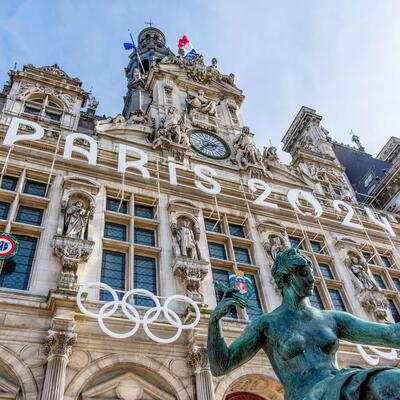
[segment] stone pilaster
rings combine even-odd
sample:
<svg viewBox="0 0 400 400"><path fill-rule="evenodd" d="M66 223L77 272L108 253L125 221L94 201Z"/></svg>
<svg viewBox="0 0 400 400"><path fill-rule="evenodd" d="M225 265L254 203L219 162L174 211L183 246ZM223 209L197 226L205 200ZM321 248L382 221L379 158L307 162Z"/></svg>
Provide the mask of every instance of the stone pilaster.
<svg viewBox="0 0 400 400"><path fill-rule="evenodd" d="M188 358L188 363L193 369L195 374L196 380L196 390L197 400L215 400L214 390L212 376L209 365L208 359L207 350L205 346L194 346L190 352Z"/></svg>
<svg viewBox="0 0 400 400"><path fill-rule="evenodd" d="M62 400L64 396L67 364L72 351L72 346L76 340L76 333L65 331L58 331L50 330L44 346L44 351L47 356L47 364L41 400Z"/></svg>

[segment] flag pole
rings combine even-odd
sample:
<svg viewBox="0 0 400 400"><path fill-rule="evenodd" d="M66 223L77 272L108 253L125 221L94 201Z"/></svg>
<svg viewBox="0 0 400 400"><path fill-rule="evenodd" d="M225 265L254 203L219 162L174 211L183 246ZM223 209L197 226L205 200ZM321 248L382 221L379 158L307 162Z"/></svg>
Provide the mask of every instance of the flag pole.
<svg viewBox="0 0 400 400"><path fill-rule="evenodd" d="M129 29L128 30L129 34L133 45L135 50L136 50L136 54L138 58L143 74L145 74L145 71L143 66L142 63L139 53L138 49L135 45L132 35Z"/></svg>

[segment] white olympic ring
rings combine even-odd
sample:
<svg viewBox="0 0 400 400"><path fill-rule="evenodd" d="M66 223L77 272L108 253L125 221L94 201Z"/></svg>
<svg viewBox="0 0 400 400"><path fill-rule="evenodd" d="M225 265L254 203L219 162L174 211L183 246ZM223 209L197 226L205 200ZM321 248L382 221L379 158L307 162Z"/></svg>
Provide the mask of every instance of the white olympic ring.
<svg viewBox="0 0 400 400"><path fill-rule="evenodd" d="M119 300L116 291L107 284L99 282L95 282L81 286L78 292L77 299L77 305L81 312L89 317L97 319L100 327L105 334L114 338L120 339L127 338L134 335L138 330L141 325L149 338L158 343L167 344L176 341L180 336L183 330L191 329L198 325L200 318L200 311L196 302L186 296L180 295L172 295L165 300L164 305L161 305L159 298L149 291L142 289L133 289L125 293L121 301ZM93 312L84 307L82 303L82 296L85 291L92 286L97 286L102 289L108 291L112 296L113 300L105 303L100 309L98 313ZM130 331L123 333L117 333L110 330L105 324L104 319L112 316L117 310L120 305L123 313L128 320L134 323L133 327ZM169 338L161 338L157 336L150 331L149 325L153 323L160 317L161 310L168 323L177 328L176 334ZM168 307L170 303L175 300L189 303L194 309L196 315L194 321L189 324L183 324L178 314ZM142 320L138 311L135 307L127 301L132 295L137 295L149 297L153 301L155 306L148 309L145 313Z"/></svg>

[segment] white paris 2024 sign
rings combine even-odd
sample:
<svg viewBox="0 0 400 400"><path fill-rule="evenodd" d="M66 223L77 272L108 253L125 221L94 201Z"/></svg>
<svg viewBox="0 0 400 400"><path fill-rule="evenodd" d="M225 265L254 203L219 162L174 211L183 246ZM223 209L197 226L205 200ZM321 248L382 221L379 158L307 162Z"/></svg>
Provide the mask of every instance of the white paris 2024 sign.
<svg viewBox="0 0 400 400"><path fill-rule="evenodd" d="M73 151L82 155L87 159L89 165L97 166L97 151L98 145L95 139L86 134L76 132L66 135L63 158L71 161ZM10 146L19 141L32 141L40 139L44 136L44 128L39 124L32 121L13 117L3 142L5 146ZM119 143L118 152L118 171L124 173L128 168L138 170L144 179L150 179L150 174L146 166L148 159L147 154L139 148ZM292 189L287 192L287 200L296 212L305 215L312 215L319 219L323 212L321 204L311 193L297 189ZM198 189L207 194L215 195L221 192L221 186L214 178L218 173L209 166L198 164L192 168L196 178L194 183ZM272 190L270 186L263 180L252 178L247 181L247 185L252 192L262 191L253 203L266 208L278 210L280 206L269 201L268 198ZM341 225L361 230L365 229L362 225L352 221L355 212L352 206L342 200L333 200L333 206L338 213L345 213ZM364 207L367 215L371 221L385 230L390 236L395 237L395 233L385 216L377 216L369 207ZM178 185L175 160L169 156L168 161L169 183L174 186ZM301 198L314 208L312 213L305 213L299 208ZM34 133L24 134L17 134L21 124L33 129ZM86 141L89 145L88 149L79 146L74 143L79 139ZM137 160L127 160L128 153L137 156Z"/></svg>

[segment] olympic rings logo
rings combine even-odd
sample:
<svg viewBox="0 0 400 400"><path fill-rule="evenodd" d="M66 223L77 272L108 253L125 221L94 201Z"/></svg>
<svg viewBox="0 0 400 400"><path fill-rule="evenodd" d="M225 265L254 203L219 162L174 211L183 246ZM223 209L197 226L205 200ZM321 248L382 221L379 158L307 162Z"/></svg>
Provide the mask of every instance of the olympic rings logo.
<svg viewBox="0 0 400 400"><path fill-rule="evenodd" d="M134 335L142 325L145 332L150 339L156 342L166 344L176 341L184 330L191 329L198 325L200 318L200 311L198 305L191 299L182 295L172 295L165 300L164 305L161 305L159 298L149 291L142 289L133 289L125 293L121 301L119 300L116 291L107 284L99 282L82 285L78 291L77 302L78 307L82 313L90 317L97 319L100 327L104 333L114 338L119 339L127 338ZM97 286L102 289L108 291L112 296L113 300L105 303L100 309L98 313L93 312L84 307L82 303L82 295L88 288L93 286ZM105 324L104 319L110 317L116 312L119 306L128 320L134 323L133 327L130 331L123 333L117 333L110 330ZM160 338L151 332L149 325L155 322L159 317L162 311L168 323L177 328L176 334L169 338ZM169 308L171 301L180 301L188 303L194 308L196 316L194 322L184 325L176 312ZM133 305L128 302L129 296L138 295L148 297L155 303L154 307L147 309L144 315L141 319L139 312Z"/></svg>

